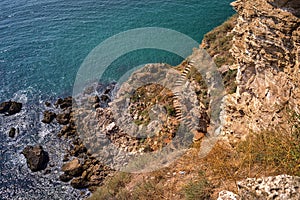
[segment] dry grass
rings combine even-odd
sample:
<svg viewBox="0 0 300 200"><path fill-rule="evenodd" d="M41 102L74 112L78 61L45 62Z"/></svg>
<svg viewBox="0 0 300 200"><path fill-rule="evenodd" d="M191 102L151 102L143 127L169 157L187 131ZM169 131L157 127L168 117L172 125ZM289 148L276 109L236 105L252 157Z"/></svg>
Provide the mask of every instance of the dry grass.
<svg viewBox="0 0 300 200"><path fill-rule="evenodd" d="M208 156L204 159L205 167L209 173L208 175L216 187L227 189L234 191L237 189L235 186L236 181L244 179L248 177L258 177L285 174L300 176L300 117L293 112L292 111L289 115L290 130L265 131L257 133L253 133L244 140L239 143L234 148L224 143L220 142L215 146Z"/></svg>

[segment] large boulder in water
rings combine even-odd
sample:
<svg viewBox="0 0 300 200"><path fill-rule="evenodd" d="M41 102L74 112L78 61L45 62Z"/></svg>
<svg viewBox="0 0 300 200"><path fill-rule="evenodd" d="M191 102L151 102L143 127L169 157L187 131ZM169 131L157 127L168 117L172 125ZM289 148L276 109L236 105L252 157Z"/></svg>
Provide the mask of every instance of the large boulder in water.
<svg viewBox="0 0 300 200"><path fill-rule="evenodd" d="M17 113L21 111L22 107L22 103L11 101L7 101L9 102L2 102L0 105L0 113L8 115L12 115Z"/></svg>
<svg viewBox="0 0 300 200"><path fill-rule="evenodd" d="M48 161L49 163L49 158L48 153L43 150L42 146L38 145L36 146L27 146L22 152L22 153L25 157L27 160L27 164L30 169L34 172L42 170L46 168Z"/></svg>

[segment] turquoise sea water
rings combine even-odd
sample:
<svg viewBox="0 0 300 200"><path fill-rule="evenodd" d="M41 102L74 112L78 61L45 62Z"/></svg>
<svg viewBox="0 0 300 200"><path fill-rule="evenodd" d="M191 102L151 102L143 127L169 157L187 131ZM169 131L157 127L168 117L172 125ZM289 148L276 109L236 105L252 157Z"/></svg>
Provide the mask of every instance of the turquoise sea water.
<svg viewBox="0 0 300 200"><path fill-rule="evenodd" d="M12 98L14 94L23 93L27 91L38 91L39 95L59 96L65 94L70 94L77 71L84 59L93 48L109 37L126 30L143 27L162 27L176 30L189 36L200 43L204 34L223 22L234 13L229 4L232 0L191 0L187 1L179 0L151 0L147 1L131 0L101 0L97 1L91 0L80 1L68 0L63 1L53 0L1 0L0 6L0 101ZM182 59L169 53L152 50L147 50L124 56L116 62L117 67L130 67L140 62L166 62L174 65L179 63ZM120 76L116 72L112 72L113 77Z"/></svg>

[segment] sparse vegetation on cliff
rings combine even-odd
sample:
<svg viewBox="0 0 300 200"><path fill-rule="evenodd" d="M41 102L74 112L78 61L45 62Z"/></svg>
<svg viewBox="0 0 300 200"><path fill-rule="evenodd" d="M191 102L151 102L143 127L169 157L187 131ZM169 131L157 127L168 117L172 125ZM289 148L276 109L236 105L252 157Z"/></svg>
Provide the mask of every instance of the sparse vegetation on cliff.
<svg viewBox="0 0 300 200"><path fill-rule="evenodd" d="M224 71L222 71L223 82L228 93L234 93L236 89L235 79L237 71L236 69L231 69L229 66L233 65L234 59L229 51L232 46L232 41L233 35L231 32L234 27L236 23L237 18L237 14L235 14L221 25L217 27L205 35L203 40L202 45L207 51L214 60L215 63L218 68L225 67Z"/></svg>

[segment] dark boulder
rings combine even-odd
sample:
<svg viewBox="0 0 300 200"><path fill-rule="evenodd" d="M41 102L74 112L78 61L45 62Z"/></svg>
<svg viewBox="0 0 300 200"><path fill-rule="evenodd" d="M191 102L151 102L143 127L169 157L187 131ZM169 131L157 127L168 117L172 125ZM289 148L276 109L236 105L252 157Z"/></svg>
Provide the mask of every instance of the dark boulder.
<svg viewBox="0 0 300 200"><path fill-rule="evenodd" d="M96 104L92 105L92 108L96 109L100 107L99 103L94 103Z"/></svg>
<svg viewBox="0 0 300 200"><path fill-rule="evenodd" d="M73 98L70 96L68 97L67 97L63 99L60 98L56 101L55 106L58 107L58 105L61 109L65 109L71 107L72 107Z"/></svg>
<svg viewBox="0 0 300 200"><path fill-rule="evenodd" d="M45 102L45 106L48 107L52 106L51 105L51 103L49 102Z"/></svg>
<svg viewBox="0 0 300 200"><path fill-rule="evenodd" d="M56 115L54 112L49 111L45 111L43 115L44 115L44 117L42 121L44 123L50 124L48 123L50 123L55 119Z"/></svg>
<svg viewBox="0 0 300 200"><path fill-rule="evenodd" d="M109 96L107 95L101 95L100 99L101 97L101 101L104 101L105 102L110 100Z"/></svg>
<svg viewBox="0 0 300 200"><path fill-rule="evenodd" d="M47 152L43 150L42 146L38 145L36 146L27 146L22 152L22 153L25 157L27 160L27 164L30 169L34 172L42 170L46 168L49 161L49 156Z"/></svg>
<svg viewBox="0 0 300 200"><path fill-rule="evenodd" d="M9 102L4 102L0 104L0 113L4 114L11 115L15 114L21 111L22 107L22 103L11 101L7 101Z"/></svg>
<svg viewBox="0 0 300 200"><path fill-rule="evenodd" d="M16 129L13 127L12 127L9 132L9 137L14 138L16 133Z"/></svg>
<svg viewBox="0 0 300 200"><path fill-rule="evenodd" d="M65 174L60 175L59 179L63 182L67 182L71 180L73 177L64 173Z"/></svg>
<svg viewBox="0 0 300 200"><path fill-rule="evenodd" d="M71 186L76 189L80 189L87 188L88 186L88 182L80 177L76 177L78 178L74 178L71 182Z"/></svg>

